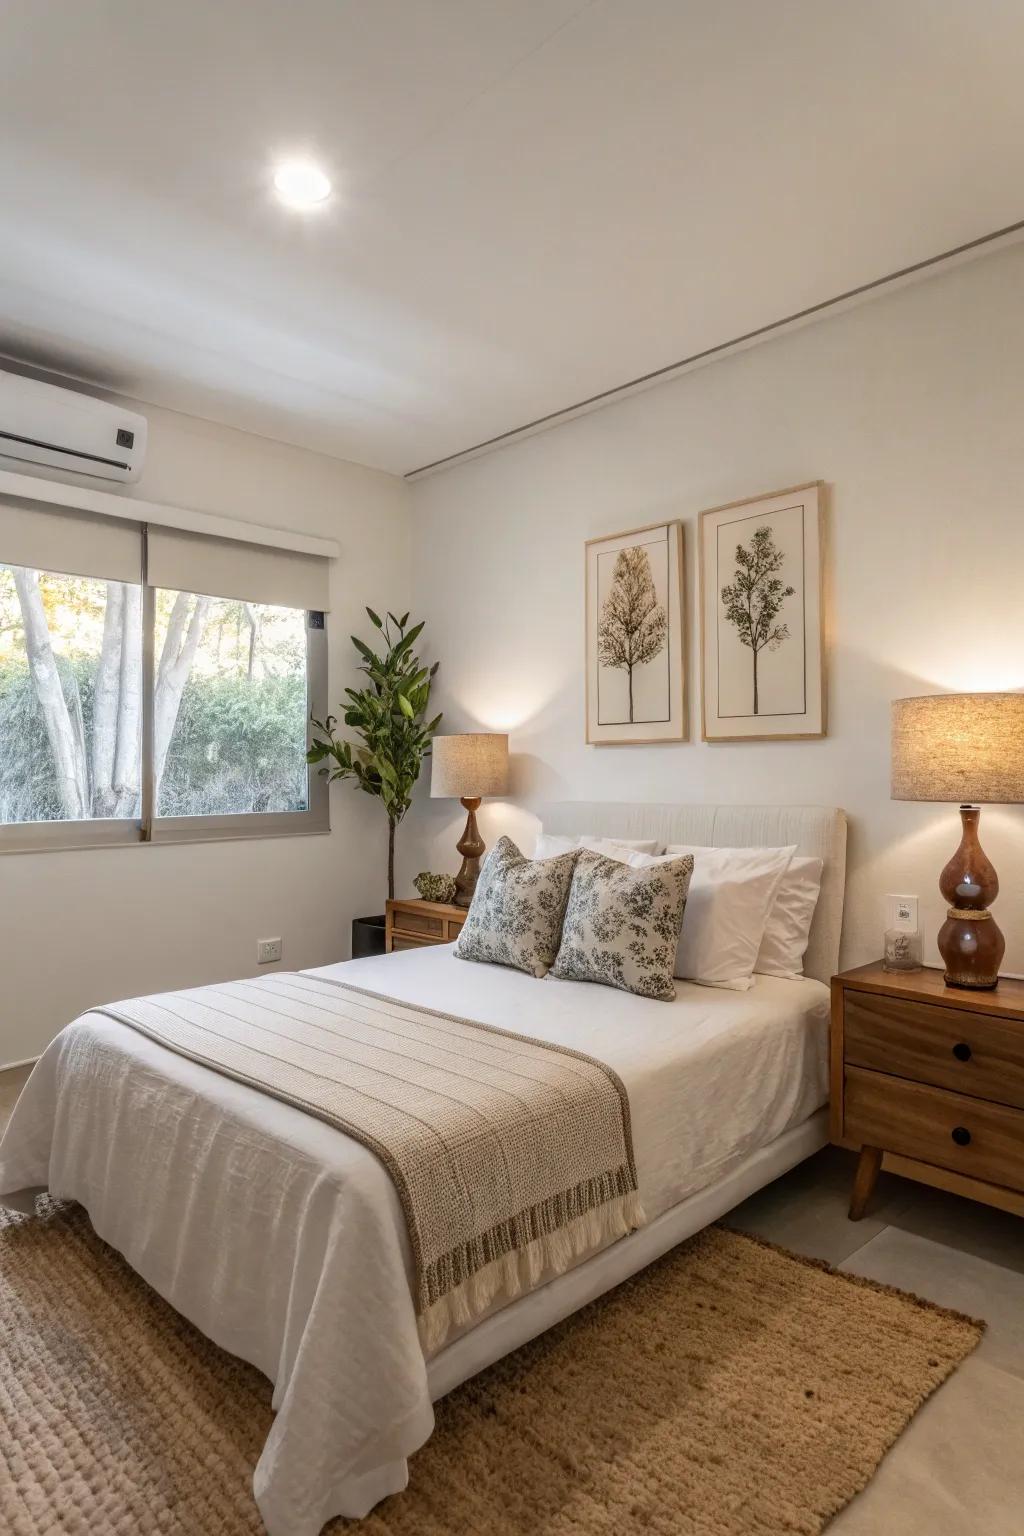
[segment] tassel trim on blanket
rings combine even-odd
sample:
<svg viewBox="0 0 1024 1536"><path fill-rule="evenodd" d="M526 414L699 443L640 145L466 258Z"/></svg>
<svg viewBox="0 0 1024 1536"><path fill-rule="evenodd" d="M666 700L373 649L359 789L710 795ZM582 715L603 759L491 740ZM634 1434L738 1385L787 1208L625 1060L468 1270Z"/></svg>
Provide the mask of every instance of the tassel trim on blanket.
<svg viewBox="0 0 1024 1536"><path fill-rule="evenodd" d="M647 1221L636 1189L632 1189L503 1254L476 1271L430 1304L418 1317L419 1337L428 1357L441 1348L452 1330L474 1323L499 1297L510 1301L534 1287L545 1273L562 1274L581 1256L631 1233Z"/></svg>

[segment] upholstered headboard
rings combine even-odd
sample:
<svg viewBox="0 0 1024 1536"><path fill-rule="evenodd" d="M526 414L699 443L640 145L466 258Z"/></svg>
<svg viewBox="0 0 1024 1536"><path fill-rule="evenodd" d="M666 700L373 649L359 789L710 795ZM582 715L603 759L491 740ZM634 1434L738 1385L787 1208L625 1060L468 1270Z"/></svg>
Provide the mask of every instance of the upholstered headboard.
<svg viewBox="0 0 1024 1536"><path fill-rule="evenodd" d="M534 808L546 831L574 836L585 835L655 838L662 842L710 846L795 846L800 854L823 859L822 885L805 960L805 973L827 983L838 968L844 897L847 823L842 809L814 806L726 806L575 801L554 803Z"/></svg>

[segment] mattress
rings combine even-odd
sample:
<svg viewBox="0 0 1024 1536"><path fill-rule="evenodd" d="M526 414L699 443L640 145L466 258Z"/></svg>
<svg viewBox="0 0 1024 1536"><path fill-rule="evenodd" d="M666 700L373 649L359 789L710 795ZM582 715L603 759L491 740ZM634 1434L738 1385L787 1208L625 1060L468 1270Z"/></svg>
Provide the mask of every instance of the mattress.
<svg viewBox="0 0 1024 1536"><path fill-rule="evenodd" d="M120 1250L139 1273L211 1339L253 1363L273 1381L276 1416L253 1483L270 1536L314 1536L333 1514L362 1515L383 1493L404 1486L405 1459L428 1437L433 1423L430 1386L409 1288L410 1256L399 1201L384 1168L369 1151L331 1126L175 1054L108 1018L87 1013L53 1042L29 1080L0 1149L0 1199L17 1206L19 1193L40 1186L85 1205L99 1234ZM674 1003L654 1002L607 988L457 961L449 947L432 947L324 968L320 973L408 1001L581 1049L614 1067L629 1093L640 1193L648 1218L654 1219L808 1118L826 1099L828 991L818 981L761 978L744 994L681 983Z"/></svg>

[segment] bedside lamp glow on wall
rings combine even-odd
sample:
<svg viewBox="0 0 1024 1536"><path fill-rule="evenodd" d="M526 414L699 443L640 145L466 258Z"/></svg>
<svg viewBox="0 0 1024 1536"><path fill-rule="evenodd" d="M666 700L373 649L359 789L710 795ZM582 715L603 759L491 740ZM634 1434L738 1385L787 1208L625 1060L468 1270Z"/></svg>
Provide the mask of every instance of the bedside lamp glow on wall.
<svg viewBox="0 0 1024 1536"><path fill-rule="evenodd" d="M504 733L484 733L480 732L434 737L432 748L431 798L459 798L467 813L466 827L456 847L462 856L462 865L456 879L455 906L470 907L480 871L480 860L486 846L478 831L475 814L484 796L504 796L508 790L508 736Z"/></svg>
<svg viewBox="0 0 1024 1536"><path fill-rule="evenodd" d="M946 985L975 989L995 988L1006 942L988 908L999 893L998 876L977 840L981 803L1024 804L1024 693L992 692L913 697L892 701L892 799L959 803L963 830L960 846L941 874L939 888L950 907L936 941L944 963Z"/></svg>

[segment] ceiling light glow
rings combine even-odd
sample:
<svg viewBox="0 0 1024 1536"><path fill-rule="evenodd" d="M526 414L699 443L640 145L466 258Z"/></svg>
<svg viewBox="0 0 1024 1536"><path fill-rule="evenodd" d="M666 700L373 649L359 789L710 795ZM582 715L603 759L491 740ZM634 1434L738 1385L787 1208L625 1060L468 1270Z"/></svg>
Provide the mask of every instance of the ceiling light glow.
<svg viewBox="0 0 1024 1536"><path fill-rule="evenodd" d="M308 160L290 160L280 164L274 172L273 183L276 193L285 204L296 209L312 209L323 203L331 194L331 182L320 168Z"/></svg>

